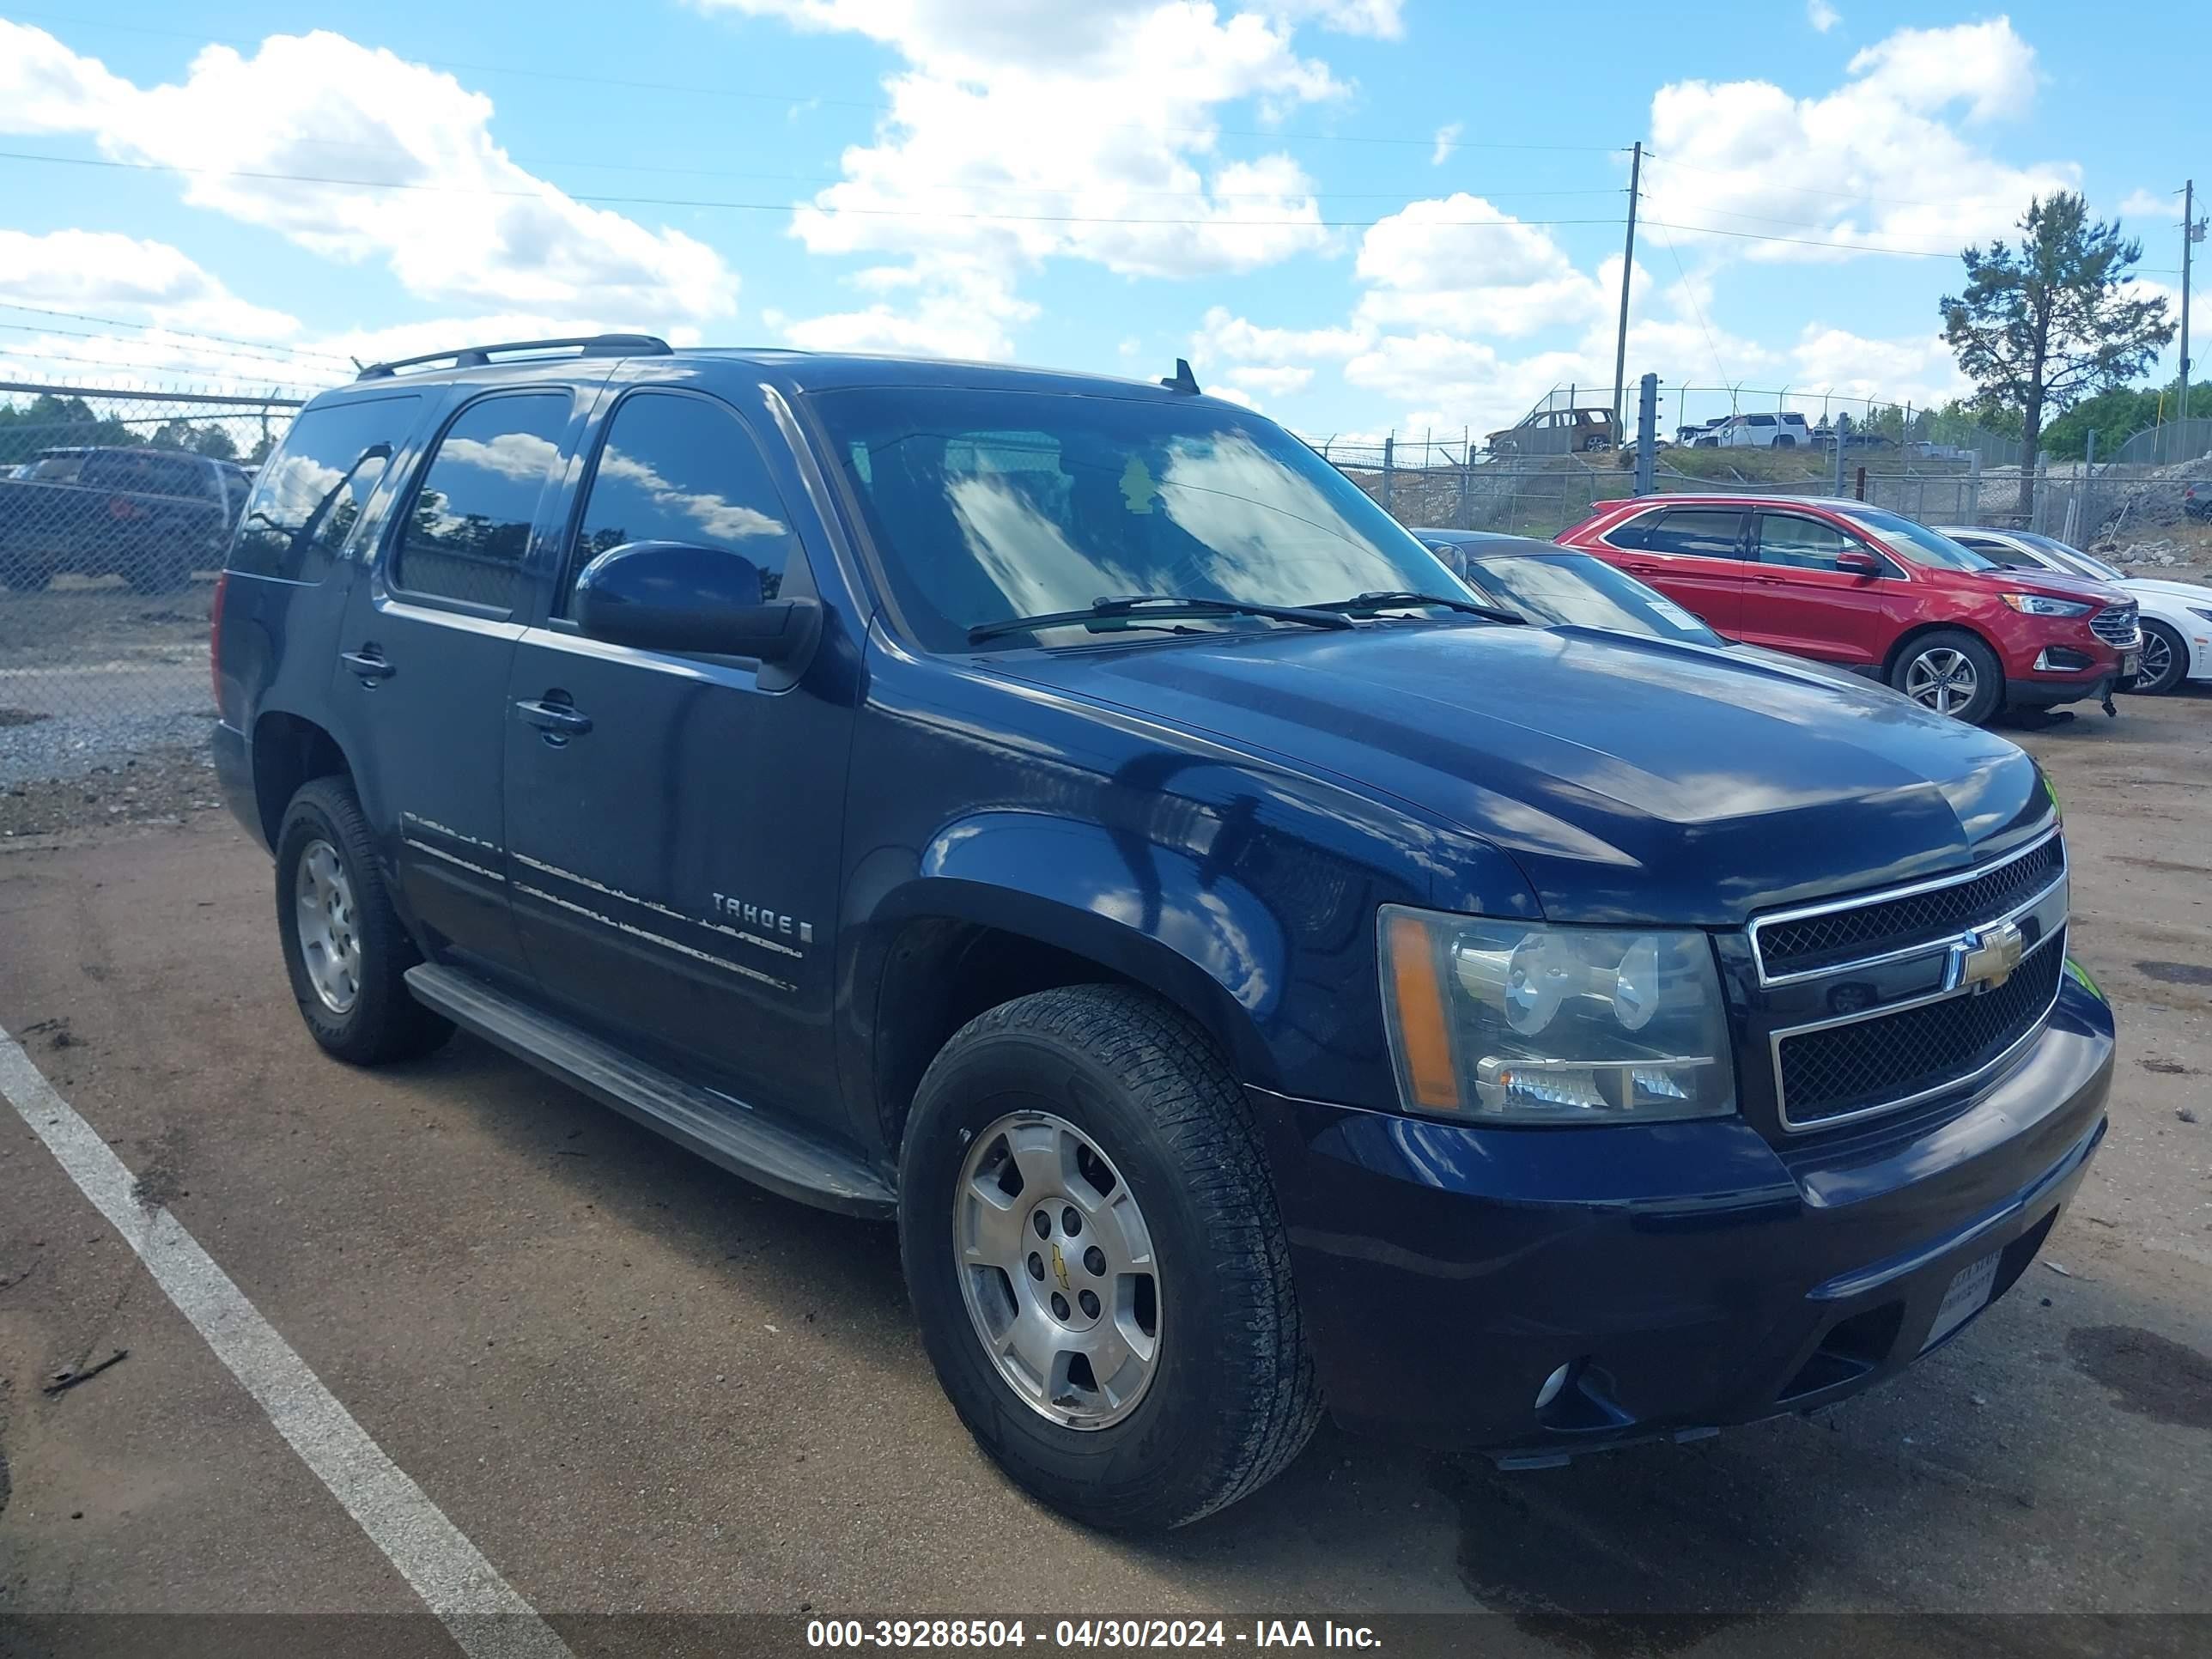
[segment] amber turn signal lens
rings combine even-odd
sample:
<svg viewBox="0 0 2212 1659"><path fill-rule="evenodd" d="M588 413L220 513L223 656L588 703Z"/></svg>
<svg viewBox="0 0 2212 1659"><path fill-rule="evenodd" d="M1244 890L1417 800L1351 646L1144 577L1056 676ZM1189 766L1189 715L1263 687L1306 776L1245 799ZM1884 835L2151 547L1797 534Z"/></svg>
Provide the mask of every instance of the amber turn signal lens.
<svg viewBox="0 0 2212 1659"><path fill-rule="evenodd" d="M1459 1085L1453 1066L1443 988L1437 964L1435 940L1430 930L1415 916L1395 914L1387 920L1386 938L1402 1053L1416 1105L1432 1109L1454 1109L1460 1105Z"/></svg>

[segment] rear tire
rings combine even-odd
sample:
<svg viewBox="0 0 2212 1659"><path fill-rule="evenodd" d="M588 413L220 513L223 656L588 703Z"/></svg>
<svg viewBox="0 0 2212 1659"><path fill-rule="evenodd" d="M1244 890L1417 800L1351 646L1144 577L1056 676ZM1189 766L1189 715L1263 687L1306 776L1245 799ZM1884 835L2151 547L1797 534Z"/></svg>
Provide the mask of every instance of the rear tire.
<svg viewBox="0 0 2212 1659"><path fill-rule="evenodd" d="M295 794L286 811L276 842L276 885L278 924L284 962L302 1017L319 1045L337 1058L362 1066L419 1057L437 1048L452 1035L453 1024L415 1000L404 985L405 971L422 960L390 902L371 833L349 783L340 776L311 780Z"/></svg>
<svg viewBox="0 0 2212 1659"><path fill-rule="evenodd" d="M1985 724L2003 704L2004 684L2002 666L1994 652L1979 637L1960 629L1935 629L1911 641L1890 669L1889 684L1924 707L1973 725Z"/></svg>
<svg viewBox="0 0 2212 1659"><path fill-rule="evenodd" d="M1289 1466L1319 1421L1320 1400L1291 1281L1288 1247L1255 1126L1240 1086L1202 1029L1148 995L1121 987L1085 986L1035 993L981 1014L945 1045L920 1085L901 1153L901 1254L927 1352L955 1409L982 1448L1016 1482L1049 1505L1087 1524L1121 1532L1182 1526L1248 1494ZM1086 1356L1103 1336L1106 1383Z"/></svg>
<svg viewBox="0 0 2212 1659"><path fill-rule="evenodd" d="M2190 643L2179 633L2164 622L2145 619L2141 623L2142 643L2141 672L2130 689L2142 695L2165 695L2178 690L2187 677L2190 662Z"/></svg>

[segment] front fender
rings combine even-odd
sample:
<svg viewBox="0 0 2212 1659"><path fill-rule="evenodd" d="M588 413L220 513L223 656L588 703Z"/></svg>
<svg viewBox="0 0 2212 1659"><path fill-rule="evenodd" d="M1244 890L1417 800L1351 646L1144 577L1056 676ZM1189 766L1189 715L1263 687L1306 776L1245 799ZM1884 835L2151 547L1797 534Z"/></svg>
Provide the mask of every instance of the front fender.
<svg viewBox="0 0 2212 1659"><path fill-rule="evenodd" d="M1023 811L985 811L951 823L924 849L918 877L889 897L882 918L943 915L998 928L1082 955L1184 1006L1234 1042L1241 1064L1272 1070L1251 1035L1274 1014L1282 994L1281 968L1289 956L1283 924L1233 870L1213 866L1200 855L1097 825Z"/></svg>

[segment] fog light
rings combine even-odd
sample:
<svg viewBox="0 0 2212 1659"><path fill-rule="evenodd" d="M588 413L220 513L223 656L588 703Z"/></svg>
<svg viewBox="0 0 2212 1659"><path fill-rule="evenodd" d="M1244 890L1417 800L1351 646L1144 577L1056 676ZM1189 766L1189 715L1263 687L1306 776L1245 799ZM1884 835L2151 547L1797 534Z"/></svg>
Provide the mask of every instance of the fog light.
<svg viewBox="0 0 2212 1659"><path fill-rule="evenodd" d="M2040 651L2033 665L2035 672L2063 672L2077 671L2092 666L2093 659L2083 652L2063 647L2046 647Z"/></svg>

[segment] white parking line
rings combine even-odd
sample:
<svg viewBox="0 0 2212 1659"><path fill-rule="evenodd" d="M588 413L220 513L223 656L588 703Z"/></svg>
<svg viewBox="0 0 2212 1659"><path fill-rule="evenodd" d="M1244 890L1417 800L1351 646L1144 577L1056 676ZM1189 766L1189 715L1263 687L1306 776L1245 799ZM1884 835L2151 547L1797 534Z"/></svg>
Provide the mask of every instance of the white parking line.
<svg viewBox="0 0 2212 1659"><path fill-rule="evenodd" d="M138 1255L154 1279L261 1407L281 1434L473 1659L574 1659L568 1647L417 1486L395 1465L167 1208L142 1206L133 1196L133 1176L94 1128L63 1099L11 1036L0 1028L0 1091L88 1199Z"/></svg>

